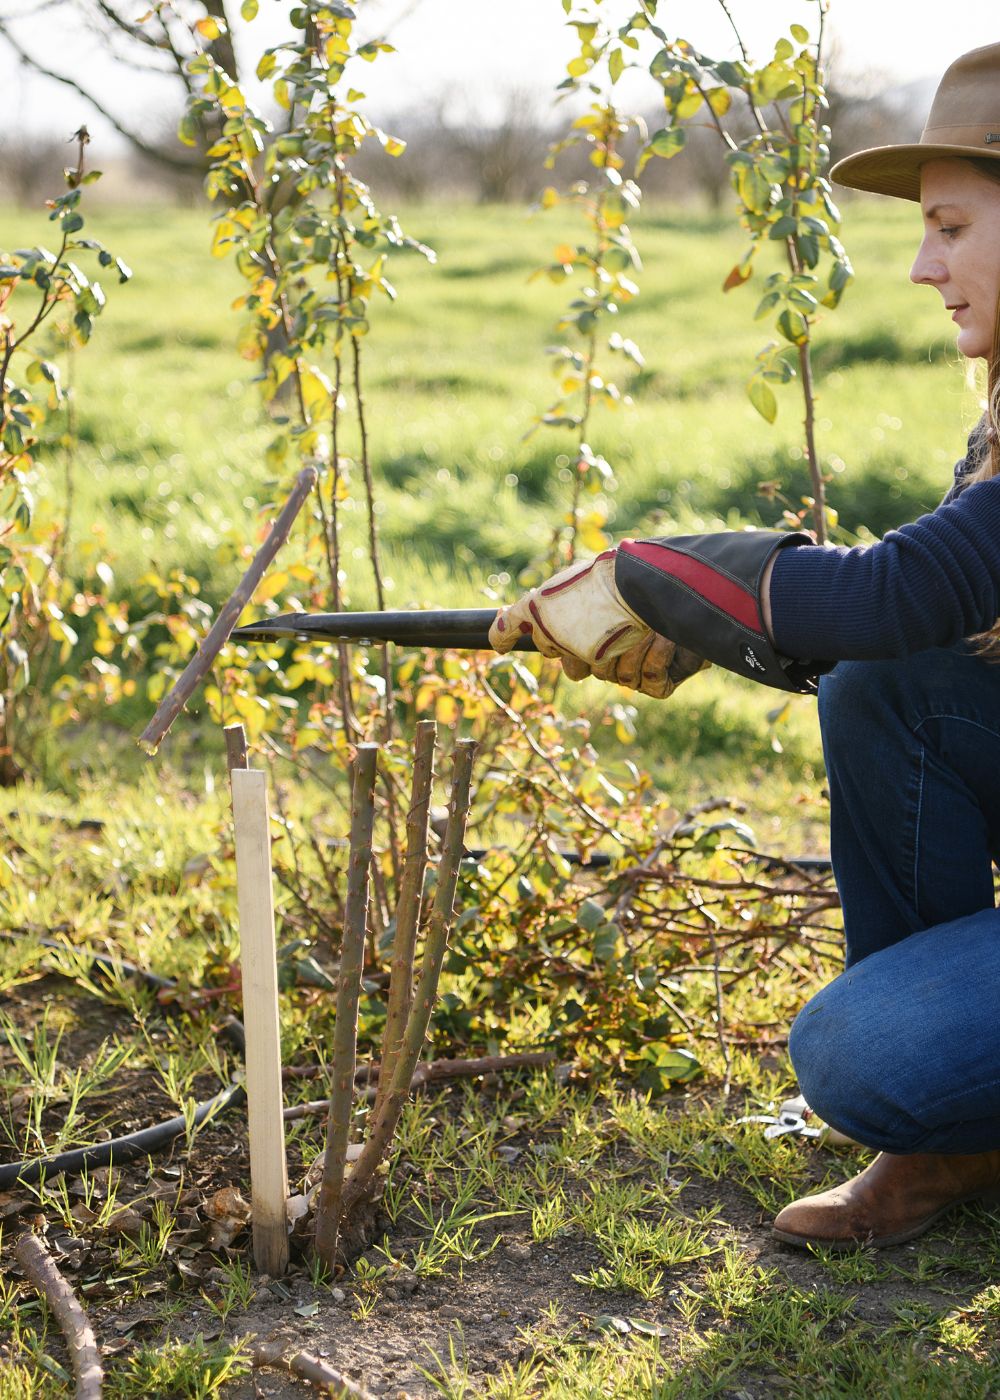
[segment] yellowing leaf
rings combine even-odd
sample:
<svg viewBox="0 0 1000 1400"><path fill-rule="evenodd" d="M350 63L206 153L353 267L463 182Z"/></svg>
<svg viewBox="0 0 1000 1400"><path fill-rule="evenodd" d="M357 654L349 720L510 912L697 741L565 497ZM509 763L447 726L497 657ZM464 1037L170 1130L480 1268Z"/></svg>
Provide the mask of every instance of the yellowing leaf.
<svg viewBox="0 0 1000 1400"><path fill-rule="evenodd" d="M300 381L304 403L310 419L322 418L328 415L332 404L333 386L328 377L315 366L305 366L300 369Z"/></svg>
<svg viewBox="0 0 1000 1400"><path fill-rule="evenodd" d="M232 241L239 231L239 227L232 219L224 218L216 221L211 244L211 255L216 258L226 257L232 250L233 245Z"/></svg>
<svg viewBox="0 0 1000 1400"><path fill-rule="evenodd" d="M219 18L209 16L196 21L194 28L201 36L211 42L220 38L225 31L225 25Z"/></svg>
<svg viewBox="0 0 1000 1400"><path fill-rule="evenodd" d="M289 583L289 575L282 571L276 571L263 579L254 592L254 602L260 602L265 601L274 597Z"/></svg>
<svg viewBox="0 0 1000 1400"><path fill-rule="evenodd" d="M723 291L727 292L741 285L748 280L752 273L752 265L737 264L731 270L724 282L722 287Z"/></svg>
<svg viewBox="0 0 1000 1400"><path fill-rule="evenodd" d="M435 717L438 723L451 725L459 718L460 708L454 697L448 694L442 694L437 697L435 708Z"/></svg>

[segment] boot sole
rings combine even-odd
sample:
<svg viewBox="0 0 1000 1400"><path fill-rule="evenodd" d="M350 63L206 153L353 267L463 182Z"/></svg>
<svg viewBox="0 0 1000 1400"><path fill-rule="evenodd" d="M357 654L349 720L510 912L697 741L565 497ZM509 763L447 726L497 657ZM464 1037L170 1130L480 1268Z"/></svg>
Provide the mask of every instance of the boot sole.
<svg viewBox="0 0 1000 1400"><path fill-rule="evenodd" d="M837 1252L846 1252L864 1248L885 1248L902 1244L920 1236L948 1212L961 1206L974 1203L989 1205L1000 1204L1000 1186L954 1199L909 1229L884 1236L869 1236L863 1239L828 1239L798 1235L772 1227L772 1237L781 1242L800 1248L822 1247Z"/></svg>

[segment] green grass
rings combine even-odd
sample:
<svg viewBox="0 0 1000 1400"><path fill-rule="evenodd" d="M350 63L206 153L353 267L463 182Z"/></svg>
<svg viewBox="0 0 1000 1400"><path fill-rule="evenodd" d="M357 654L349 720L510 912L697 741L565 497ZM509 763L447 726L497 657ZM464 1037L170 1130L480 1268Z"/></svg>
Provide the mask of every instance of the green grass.
<svg viewBox="0 0 1000 1400"><path fill-rule="evenodd" d="M390 272L400 297L377 305L363 354L389 606L478 605L515 594L518 571L540 553L567 504L571 435L561 429L523 435L555 390L544 351L571 290L528 277L558 242L580 236L567 209L536 215L517 208L444 205L403 210L403 227L438 250L436 267L413 254L395 254ZM217 604L236 582L238 565L219 542L253 539L257 507L276 492L263 458L271 433L236 341L242 318L228 307L242 288L233 263L209 257L209 211L100 209L88 229L127 259L136 277L113 295L87 352L75 351L68 371L78 403L73 516L77 549L98 548L112 556L119 590L128 597L145 568L182 567L201 578L205 597ZM644 260L640 297L620 315L620 327L644 349L646 368L632 377L633 407L596 415L591 441L614 464L618 485L609 502L614 536L772 523L779 509L756 492L760 480L780 480L794 505L806 490L798 386L783 390L778 423L771 428L750 408L742 388L766 328L752 321L756 284L723 296L720 283L744 244L729 219L654 206L640 216L634 232ZM863 527L879 534L938 502L975 414L936 295L906 280L918 232L915 211L858 200L847 207L844 236L858 272L841 308L820 324L816 346L820 448L846 539ZM814 799L822 766L813 706L794 701L776 734L785 752L775 755L766 721L777 697L731 678L710 674L696 680L668 705L635 701L638 750L661 784L697 798L747 782L762 786L767 823ZM349 605L373 605L361 506L346 511ZM0 210L0 245L20 246L48 235L39 212ZM76 763L128 763L127 751L107 732L66 747ZM596 716L608 691L596 685L564 689L563 706ZM56 450L45 488L56 500L62 491L62 463ZM618 746L610 730L600 728L595 741L605 754ZM822 841L808 816L799 825L812 845Z"/></svg>
<svg viewBox="0 0 1000 1400"><path fill-rule="evenodd" d="M494 1400L686 1400L741 1392L846 1399L871 1394L904 1397L989 1396L997 1392L1000 1364L996 1340L1000 1222L984 1213L948 1221L915 1245L881 1254L790 1256L769 1246L765 1221L788 1200L850 1175L860 1153L833 1152L784 1138L768 1143L758 1127L734 1120L781 1100L791 1087L785 1055L773 1048L765 1060L733 1041L732 1095L719 1092L724 1059L709 1020L715 1004L711 977L668 980L677 1002L703 1031L694 1044L706 1074L690 1084L653 1099L599 1071L586 1084L545 1073L420 1096L407 1106L385 1181L386 1234L336 1281L301 1267L286 1282L295 1302L281 1301L253 1272L248 1240L212 1261L212 1270L178 1271L178 1262L204 1263L190 1213L221 1185L247 1191L244 1122L237 1111L182 1140L171 1155L21 1192L32 1219L47 1220L48 1236L82 1238L90 1252L84 1270L74 1272L103 1345L119 1339L140 1310L143 1332L126 1349L107 1348L107 1396L226 1397L240 1387L255 1332L289 1328L315 1308L341 1329L330 1352L346 1366L352 1359L352 1337L379 1335L405 1305L393 1300L396 1279L417 1279L421 1348L430 1342L422 1298L459 1304L491 1294L491 1311L500 1318L521 1285L546 1299L523 1329L517 1353L471 1370L475 1343L445 1321L432 1324L436 1356L420 1351L425 1372L440 1395ZM93 1140L96 1130L116 1128L123 1091L133 1114L182 1108L226 1080L234 1069L220 1059L214 1033L230 1007L236 1009L230 962L236 954L233 867L222 791L196 792L167 773L149 774L137 787L112 778L82 792L80 805L38 787L0 794L0 928L51 926L66 948L45 951L32 936L0 941L0 994L7 1019L0 1044L0 1149L4 1158ZM0 1265L0 1400L63 1400L70 1392L68 1356L56 1328L36 1295L3 1264ZM763 1019L780 1027L828 968L784 963L757 970L758 947L739 956L751 975L728 985L724 1010L733 1033ZM282 990L283 1055L286 1065L314 1063L329 1054L331 998L305 982ZM191 1012L163 1017L152 999L123 978L95 981L77 947L109 947L134 962L182 980ZM287 1126L293 1190L323 1144L324 1118L305 1117ZM519 1005L509 984L493 990L504 1031L520 1023L521 1043L531 1043L531 1008ZM303 935L302 912L283 883L275 889L279 943ZM289 1081L288 1101L322 1097L324 1079ZM292 820L302 820L314 795L293 788L284 794ZM452 1052L453 1034L436 1018L429 1053ZM104 816L104 829L76 831L67 818ZM8 1250L22 1222L11 1216L0 1242ZM114 1228L126 1209L142 1218L127 1231ZM317 956L329 966L336 950L317 937ZM298 1344L314 1347L320 1334L307 1322ZM511 1242L521 1248L516 1265L504 1264ZM508 1293L492 1305L492 1278ZM601 993L580 992L594 1012ZM166 1183L158 1170L167 1161L175 1170ZM338 1313L330 1289L344 1292Z"/></svg>
<svg viewBox="0 0 1000 1400"><path fill-rule="evenodd" d="M577 237L569 214L444 205L403 211L404 227L439 251L436 267L413 254L394 254L392 275L399 301L378 305L365 349L367 394L394 603L439 600L446 581L456 603L478 601L488 575L518 569L535 553L565 502L570 433L551 430L520 440L551 391L544 349L570 288L527 279L558 241ZM234 350L241 317L227 308L242 287L232 262L210 259L205 211L101 211L92 218L92 231L133 264L134 282L111 297L90 350L75 355L71 374L79 404L77 531L106 528L125 584L150 560L202 572L205 554L232 525L249 537L255 502L270 493L262 452L269 437L247 366ZM724 297L719 285L744 241L727 220L653 208L638 219L635 236L644 261L640 297L620 315L620 328L639 342L648 363L632 385L635 408L597 418L592 437L619 473L612 520L617 533L771 519L755 487L761 479L788 481L793 498L805 487L797 386L784 391L777 426L769 428L745 401L742 387L766 330L752 321L756 284ZM816 346L821 452L836 472L831 494L846 527L879 532L937 503L963 442L963 419L971 412L936 296L907 282L906 271L918 231L913 211L857 203L849 206L844 235L859 273L841 308L820 326ZM36 213L0 212L0 246L45 237L46 225ZM358 604L368 601L369 582L360 568L350 586Z"/></svg>

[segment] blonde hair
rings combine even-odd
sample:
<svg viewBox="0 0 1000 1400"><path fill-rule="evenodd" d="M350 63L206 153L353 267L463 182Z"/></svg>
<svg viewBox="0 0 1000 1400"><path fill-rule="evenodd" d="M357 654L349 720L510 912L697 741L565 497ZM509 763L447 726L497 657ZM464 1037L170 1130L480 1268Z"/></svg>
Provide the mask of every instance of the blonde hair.
<svg viewBox="0 0 1000 1400"><path fill-rule="evenodd" d="M987 367L987 382L983 416L980 421L978 438L983 447L979 463L964 484L969 485L990 479L1000 474L1000 295L994 315L992 344ZM971 638L977 653L992 662L1000 662L1000 618L992 628ZM1000 185L1000 160L971 157L966 160L980 174Z"/></svg>

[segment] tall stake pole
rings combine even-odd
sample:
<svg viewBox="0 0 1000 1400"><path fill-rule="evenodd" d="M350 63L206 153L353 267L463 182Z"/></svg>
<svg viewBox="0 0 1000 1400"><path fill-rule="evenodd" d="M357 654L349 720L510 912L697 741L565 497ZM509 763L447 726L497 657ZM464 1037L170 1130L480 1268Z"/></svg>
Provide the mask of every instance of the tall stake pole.
<svg viewBox="0 0 1000 1400"><path fill-rule="evenodd" d="M277 1277L286 1272L289 1256L286 1204L288 1190L284 1135L279 1014L270 839L266 777L264 771L235 767L230 772L234 816L244 1021L246 1036L246 1067L254 1256L258 1271Z"/></svg>

